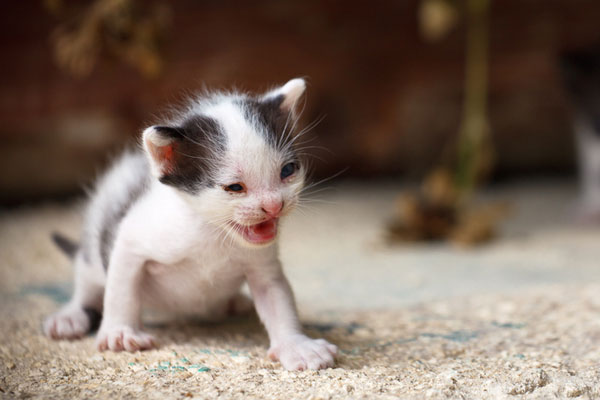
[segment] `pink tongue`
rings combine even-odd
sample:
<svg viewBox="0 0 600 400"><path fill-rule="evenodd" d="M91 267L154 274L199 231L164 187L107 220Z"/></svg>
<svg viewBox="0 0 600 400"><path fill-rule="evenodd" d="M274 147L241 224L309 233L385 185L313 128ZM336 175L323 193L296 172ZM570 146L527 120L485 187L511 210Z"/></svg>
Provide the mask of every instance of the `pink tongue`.
<svg viewBox="0 0 600 400"><path fill-rule="evenodd" d="M248 227L247 232L248 239L253 242L263 242L268 241L272 239L276 236L277 232L277 219L272 219L267 221Z"/></svg>

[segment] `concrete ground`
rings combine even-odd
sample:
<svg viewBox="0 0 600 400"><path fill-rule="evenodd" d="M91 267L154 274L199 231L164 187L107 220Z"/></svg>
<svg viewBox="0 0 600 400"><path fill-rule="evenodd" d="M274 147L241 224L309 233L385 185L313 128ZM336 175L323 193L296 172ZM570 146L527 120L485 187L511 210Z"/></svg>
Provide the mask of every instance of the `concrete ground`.
<svg viewBox="0 0 600 400"><path fill-rule="evenodd" d="M478 201L507 201L512 207L511 216L500 225L500 239L482 247L467 250L442 244L407 244L390 247L383 245L383 228L394 210L394 202L402 187L386 181L370 186L351 184L331 188L321 193L307 205L308 209L291 216L282 233L282 257L291 280L299 287L298 296L301 304L321 309L365 309L399 307L431 300L493 292L514 292L550 284L600 282L600 230L573 225L568 218L577 194L575 186L563 181L517 183L488 189Z"/></svg>
<svg viewBox="0 0 600 400"><path fill-rule="evenodd" d="M549 181L498 186L485 192L482 198L512 202L514 213L501 227L499 240L470 251L441 244L387 246L382 239L384 224L393 211L393 202L401 187L389 182L338 185L312 196L282 227L281 252L307 331L313 336L322 336L339 345L341 351L336 368L321 371L288 372L266 358L267 337L254 316L208 325L193 320L153 323L148 329L160 339L161 349L140 353L96 353L92 337L76 342L52 342L41 335L40 321L69 297L70 267L67 260L49 244L48 233L55 228L75 236L80 222L77 205L49 205L7 212L0 216L0 250L3 258L0 270L0 397L5 398L116 398L361 398L600 398L600 230L569 225L566 216L575 196L575 186L565 182Z"/></svg>

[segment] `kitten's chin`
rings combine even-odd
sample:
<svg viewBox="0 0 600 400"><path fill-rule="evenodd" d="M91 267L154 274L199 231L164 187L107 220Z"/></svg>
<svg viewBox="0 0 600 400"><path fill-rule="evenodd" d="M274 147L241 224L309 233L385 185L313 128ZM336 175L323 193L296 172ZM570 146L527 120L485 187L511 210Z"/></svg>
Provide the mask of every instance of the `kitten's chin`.
<svg viewBox="0 0 600 400"><path fill-rule="evenodd" d="M233 226L237 236L241 239L241 243L249 247L263 247L271 244L276 240L278 229L278 218L274 218L260 223L248 226L234 223L231 225Z"/></svg>

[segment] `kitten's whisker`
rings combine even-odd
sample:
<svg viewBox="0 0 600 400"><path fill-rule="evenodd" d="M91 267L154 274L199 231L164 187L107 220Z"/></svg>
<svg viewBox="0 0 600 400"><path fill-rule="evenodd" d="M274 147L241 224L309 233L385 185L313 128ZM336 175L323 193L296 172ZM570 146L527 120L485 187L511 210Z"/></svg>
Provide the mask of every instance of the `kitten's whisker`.
<svg viewBox="0 0 600 400"><path fill-rule="evenodd" d="M303 105L301 109L297 114L292 116L293 112L288 113L288 118L292 117L293 124L292 125L288 132L283 132L281 140L280 147L281 151L287 151L290 147L288 141L291 136L293 140L292 134L296 129L298 123L305 109L306 105L306 99L305 97Z"/></svg>
<svg viewBox="0 0 600 400"><path fill-rule="evenodd" d="M300 152L296 152L296 155L300 157L303 157L304 159L313 158L325 163L327 161L321 157L317 155L312 153Z"/></svg>
<svg viewBox="0 0 600 400"><path fill-rule="evenodd" d="M310 184L306 186L302 189L302 193L316 186L329 181L336 178L347 171L350 167L347 167L328 177L318 181Z"/></svg>
<svg viewBox="0 0 600 400"><path fill-rule="evenodd" d="M314 207L307 205L302 204L298 204L297 207L298 212L302 213L303 216L307 216L305 215L310 214L314 216L317 215L322 215L323 211L323 210L316 207Z"/></svg>
<svg viewBox="0 0 600 400"><path fill-rule="evenodd" d="M314 198L310 197L312 198L302 198L301 201L302 204L318 204L335 205L339 205L339 202L335 201L327 200L320 198Z"/></svg>
<svg viewBox="0 0 600 400"><path fill-rule="evenodd" d="M325 119L326 115L322 115L309 124L301 130L285 144L290 148L293 144L307 133L312 130L317 126Z"/></svg>
<svg viewBox="0 0 600 400"><path fill-rule="evenodd" d="M288 113L287 115L285 124L283 128L281 136L277 137L276 141L276 145L275 148L280 149L282 149L284 141L284 137L288 135L286 131L288 127L289 122L292 117L292 113Z"/></svg>
<svg viewBox="0 0 600 400"><path fill-rule="evenodd" d="M300 193L304 199L306 195L307 196L313 196L316 194L327 191L329 191L335 189L329 186L317 187L310 186L303 189L301 193Z"/></svg>

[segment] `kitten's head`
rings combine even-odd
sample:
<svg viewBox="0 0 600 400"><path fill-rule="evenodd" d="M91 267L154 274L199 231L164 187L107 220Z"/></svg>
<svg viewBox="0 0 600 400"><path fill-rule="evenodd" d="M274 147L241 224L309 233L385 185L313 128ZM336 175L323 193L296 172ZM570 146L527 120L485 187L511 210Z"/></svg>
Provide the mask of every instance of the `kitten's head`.
<svg viewBox="0 0 600 400"><path fill-rule="evenodd" d="M298 201L305 177L305 166L295 150L296 106L305 89L305 82L301 79L293 79L281 87L259 96L252 96L236 93L207 95L192 101L183 114L168 124L149 127L143 132L143 145L149 159L153 173L162 183L174 187L208 220L224 233L242 244L250 246L264 246L273 243L277 235L278 219L292 210Z"/></svg>

